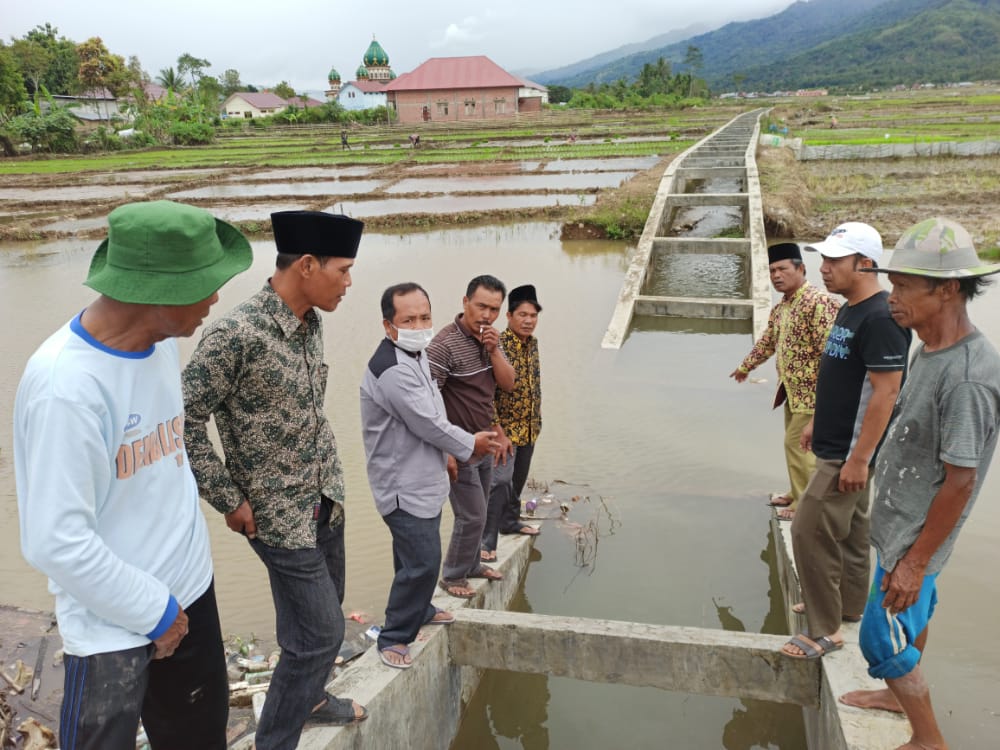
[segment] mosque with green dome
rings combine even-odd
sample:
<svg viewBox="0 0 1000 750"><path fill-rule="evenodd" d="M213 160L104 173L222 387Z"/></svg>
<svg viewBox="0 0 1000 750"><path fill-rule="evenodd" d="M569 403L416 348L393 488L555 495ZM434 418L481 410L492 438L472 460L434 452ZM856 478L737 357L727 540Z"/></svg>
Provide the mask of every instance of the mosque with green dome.
<svg viewBox="0 0 1000 750"><path fill-rule="evenodd" d="M346 109L353 110L367 109L386 105L386 95L383 88L386 84L395 79L396 75L390 66L388 54L374 36L363 56L362 61L355 72L355 80L343 82L336 68L331 68L328 77L329 89L325 92L327 100L335 100Z"/></svg>

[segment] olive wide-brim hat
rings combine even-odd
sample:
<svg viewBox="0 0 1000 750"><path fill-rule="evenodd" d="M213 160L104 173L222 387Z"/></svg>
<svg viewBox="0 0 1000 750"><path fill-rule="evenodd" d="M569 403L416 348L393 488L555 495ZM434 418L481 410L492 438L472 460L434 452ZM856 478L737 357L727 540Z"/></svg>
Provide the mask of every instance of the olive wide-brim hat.
<svg viewBox="0 0 1000 750"><path fill-rule="evenodd" d="M92 259L85 285L114 300L135 304L179 306L193 304L208 298L235 275L250 267L252 260L252 250L248 241L235 227L214 217L203 209L170 201L152 201L122 205L108 214L109 232Z"/></svg>
<svg viewBox="0 0 1000 750"><path fill-rule="evenodd" d="M903 233L896 245L890 261L886 267L875 269L866 268L862 271L900 274L944 279L977 277L1000 273L1000 264L985 263L979 258L969 233L957 222L943 218L932 218L912 226Z"/></svg>

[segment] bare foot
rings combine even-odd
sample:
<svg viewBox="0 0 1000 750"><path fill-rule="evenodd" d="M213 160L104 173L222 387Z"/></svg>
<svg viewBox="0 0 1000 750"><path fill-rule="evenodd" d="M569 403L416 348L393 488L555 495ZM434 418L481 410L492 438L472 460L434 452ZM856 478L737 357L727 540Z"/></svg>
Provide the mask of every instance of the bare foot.
<svg viewBox="0 0 1000 750"><path fill-rule="evenodd" d="M795 514L795 510L787 508L780 508L776 513L778 519L784 521L790 521L794 519Z"/></svg>
<svg viewBox="0 0 1000 750"><path fill-rule="evenodd" d="M896 698L888 688L874 690L858 690L849 692L840 696L839 700L842 704L863 709L879 709L902 714L902 708Z"/></svg>
<svg viewBox="0 0 1000 750"><path fill-rule="evenodd" d="M794 604L793 604L791 608L794 613L798 614L805 614L805 602L799 602Z"/></svg>

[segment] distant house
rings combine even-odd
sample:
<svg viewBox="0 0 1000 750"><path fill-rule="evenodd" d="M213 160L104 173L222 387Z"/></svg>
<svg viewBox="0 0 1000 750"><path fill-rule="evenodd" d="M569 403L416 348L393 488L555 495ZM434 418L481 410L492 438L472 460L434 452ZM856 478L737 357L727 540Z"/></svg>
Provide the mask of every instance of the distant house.
<svg viewBox="0 0 1000 750"><path fill-rule="evenodd" d="M416 123L426 121L455 121L510 118L522 112L540 111L542 103L547 102L547 88L512 75L484 55L467 57L431 58L412 71L402 75L384 87L390 108L394 109L400 123Z"/></svg>
<svg viewBox="0 0 1000 750"><path fill-rule="evenodd" d="M285 100L288 106L294 106L301 109L311 108L321 106L324 102L310 97L303 98L298 96L294 96Z"/></svg>
<svg viewBox="0 0 1000 750"><path fill-rule="evenodd" d="M381 82L373 80L357 80L344 83L337 94L337 102L345 109L354 111L386 106L387 100L385 85Z"/></svg>
<svg viewBox="0 0 1000 750"><path fill-rule="evenodd" d="M143 83L143 90L148 101L157 102L165 100L170 90L156 83L146 81L148 82Z"/></svg>
<svg viewBox="0 0 1000 750"><path fill-rule="evenodd" d="M224 101L222 109L225 117L250 119L271 116L286 109L288 105L284 99L271 92L234 92Z"/></svg>
<svg viewBox="0 0 1000 750"><path fill-rule="evenodd" d="M102 88L77 95L52 95L51 99L56 105L69 108L69 112L76 118L86 124L98 125L109 122L113 119L120 119L118 101L116 97L106 89ZM43 110L47 110L49 106L48 98L38 103Z"/></svg>

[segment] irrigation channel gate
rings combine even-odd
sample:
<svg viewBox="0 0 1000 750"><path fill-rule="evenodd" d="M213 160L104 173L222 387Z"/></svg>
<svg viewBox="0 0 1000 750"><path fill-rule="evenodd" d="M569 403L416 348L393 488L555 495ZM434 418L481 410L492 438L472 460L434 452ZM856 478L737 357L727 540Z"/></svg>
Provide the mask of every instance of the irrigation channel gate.
<svg viewBox="0 0 1000 750"><path fill-rule="evenodd" d="M800 705L804 709L809 746L815 750L858 750L897 746L908 738L905 720L870 716L838 706L834 696L844 689L871 687L856 647L821 661L792 660L778 653L787 636L507 612L525 574L533 539L501 537L497 566L505 576L498 582L474 581L475 597L467 602L439 595L434 604L455 611L456 622L446 628L428 629L414 647L414 667L404 670L386 669L372 649L334 680L329 689L336 695L349 695L368 706L371 718L352 728L317 727L304 733L299 748L310 750L373 747L395 748L414 747L442 750L449 748L484 669L537 673L593 681L707 695L759 699ZM751 320L755 339L764 331L771 302L759 184L754 157L762 109L738 117L685 152L666 171L602 345L619 349L635 314ZM664 253L736 254L744 258L746 283L741 297L720 299L645 295L650 262ZM742 218L743 238L677 238L665 236L680 208L695 206L737 206ZM771 520L778 549L779 574L787 605L799 599L798 580L791 557L789 532ZM722 179L742 186L738 193L685 193L685 188L695 182ZM790 614L789 630L801 626Z"/></svg>

